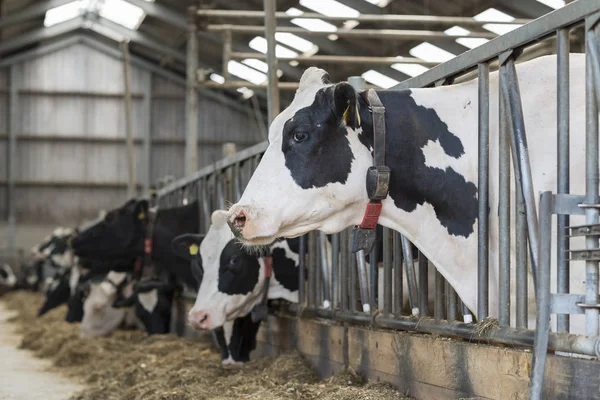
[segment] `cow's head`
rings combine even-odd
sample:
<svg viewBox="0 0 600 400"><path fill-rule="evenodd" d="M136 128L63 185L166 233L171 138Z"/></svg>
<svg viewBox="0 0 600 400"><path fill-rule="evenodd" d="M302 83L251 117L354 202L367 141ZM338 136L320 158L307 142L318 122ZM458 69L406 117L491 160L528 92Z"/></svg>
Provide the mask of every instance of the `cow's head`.
<svg viewBox="0 0 600 400"><path fill-rule="evenodd" d="M227 211L219 210L212 214L210 228L206 236L187 234L175 238L172 244L174 252L179 256L197 261L194 268L202 269L203 276L195 304L188 316L189 324L196 329L214 329L223 325L225 321L244 316L251 312L252 308L261 302L266 289L265 270L265 260L256 253L242 246L234 237L227 224ZM271 248L274 271L276 263L283 266L289 276L293 276L292 287L288 283L292 280L283 278L278 282L275 274L271 277L273 284L269 286L269 298L284 298L291 301L297 301L297 273L298 255L292 255L286 241L274 243Z"/></svg>
<svg viewBox="0 0 600 400"><path fill-rule="evenodd" d="M70 270L62 270L57 272L46 286L45 289L45 299L43 304L38 313L38 317L43 315L49 311L68 302L70 295L70 286L69 282L70 274Z"/></svg>
<svg viewBox="0 0 600 400"><path fill-rule="evenodd" d="M72 246L78 256L99 260L105 260L131 257L132 254L141 254L143 250L143 242L147 221L147 217L149 204L147 200L140 200L132 199L119 208L111 210L100 220L80 230L79 234L72 240Z"/></svg>
<svg viewBox="0 0 600 400"><path fill-rule="evenodd" d="M113 308L113 304L121 292L128 283L128 277L126 273L110 271L103 280L93 280L91 281L89 294L85 300L83 307L84 313L81 325L80 334L83 337L98 336L105 336L117 329L125 319L126 313L124 309Z"/></svg>
<svg viewBox="0 0 600 400"><path fill-rule="evenodd" d="M372 163L372 157L368 148L362 143L357 93L348 83L331 84L325 71L312 67L303 74L294 99L290 106L274 119L269 130L269 146L238 203L231 207L228 221L234 234L245 244L262 245L270 243L279 237L296 237L313 230L335 233L353 224L360 223L361 215L368 200L365 185L366 170Z"/></svg>
<svg viewBox="0 0 600 400"><path fill-rule="evenodd" d="M169 333L170 329L171 315L171 306L174 295L178 287L172 283L157 279L142 280L134 285L134 293L128 297L121 297L114 302L113 306L118 308L129 307L135 307L135 315L143 324L148 334L164 334Z"/></svg>

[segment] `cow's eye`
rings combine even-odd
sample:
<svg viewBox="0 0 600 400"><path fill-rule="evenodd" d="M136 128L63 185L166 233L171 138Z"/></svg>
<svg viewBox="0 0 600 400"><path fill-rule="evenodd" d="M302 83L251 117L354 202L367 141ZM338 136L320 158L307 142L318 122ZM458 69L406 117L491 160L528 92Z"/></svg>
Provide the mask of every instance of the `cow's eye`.
<svg viewBox="0 0 600 400"><path fill-rule="evenodd" d="M295 141L295 142L299 143L305 141L307 138L308 140L308 134L305 132L299 131L301 132L295 132L293 137Z"/></svg>
<svg viewBox="0 0 600 400"><path fill-rule="evenodd" d="M232 255L229 262L230 265L236 265L238 263L239 259L240 258L236 255Z"/></svg>

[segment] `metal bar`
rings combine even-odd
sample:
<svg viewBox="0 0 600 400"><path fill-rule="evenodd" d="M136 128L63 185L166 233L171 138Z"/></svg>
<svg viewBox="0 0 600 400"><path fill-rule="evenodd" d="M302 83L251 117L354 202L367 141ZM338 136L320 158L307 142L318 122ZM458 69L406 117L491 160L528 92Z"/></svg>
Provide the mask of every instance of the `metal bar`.
<svg viewBox="0 0 600 400"><path fill-rule="evenodd" d="M49 27L45 27L24 33L8 40L3 40L0 44L0 54L9 52L41 41L48 40L61 35L78 30L83 26L85 20L81 17L77 17Z"/></svg>
<svg viewBox="0 0 600 400"><path fill-rule="evenodd" d="M406 274L407 283L409 295L409 299L411 310L413 316L419 316L418 299L418 293L417 284L412 251L412 245L406 237L402 235L401 240L404 262Z"/></svg>
<svg viewBox="0 0 600 400"><path fill-rule="evenodd" d="M565 28L557 30L557 194L569 193L570 189L569 167L570 163L569 152L569 124L570 120L569 107L570 100L569 95L569 59L570 53L569 30ZM570 274L569 269L568 252L570 248L567 234L567 228L570 224L570 216L559 214L557 218L557 293L569 293ZM569 314L558 314L557 319L557 333L569 332L570 320Z"/></svg>
<svg viewBox="0 0 600 400"><path fill-rule="evenodd" d="M8 101L9 105L8 140L8 145L6 151L8 172L7 175L7 201L8 245L9 249L14 251L16 244L16 203L15 184L17 176L17 132L19 129L19 106L18 87L21 82L20 64L10 66L9 74L10 84Z"/></svg>
<svg viewBox="0 0 600 400"><path fill-rule="evenodd" d="M241 184L242 176L241 178L242 171L242 167L238 161L234 166L233 173L233 191L234 199L237 203L241 197L243 192Z"/></svg>
<svg viewBox="0 0 600 400"><path fill-rule="evenodd" d="M434 24L456 24L472 26L481 26L487 23L510 23L508 22L484 21L478 21L468 17L439 16L421 15L366 14L351 18L359 22L391 23L414 24L420 25L429 23ZM264 18L264 12L260 11L238 10L214 10L202 9L197 12L198 16L243 19L260 19ZM289 15L285 12L275 12L275 18L285 20L289 20L297 18L315 18L327 21L338 21L342 22L348 20L348 17L334 16L329 16L318 13L304 13L300 16ZM528 19L516 19L509 22L516 24L524 24L532 21Z"/></svg>
<svg viewBox="0 0 600 400"><path fill-rule="evenodd" d="M594 92L595 85L600 86L600 78L596 77L593 70L599 67L593 65L600 60L591 57L593 51L598 52L597 48L591 50L595 45L590 39L594 38L595 32L592 18L587 18L586 23L586 148L586 204L599 204L598 192L599 188L598 123L598 102ZM598 281L598 261L585 261L586 281L585 299L587 304L597 304L599 288ZM599 309L587 308L585 312L586 320L586 335L591 336L597 336L599 332ZM599 220L599 210L593 207L585 209L586 224L597 224ZM598 248L599 244L598 236L586 236L586 249Z"/></svg>
<svg viewBox="0 0 600 400"><path fill-rule="evenodd" d="M266 84L253 84L246 81L231 81L223 83L219 83L211 81L206 81L202 82L199 82L195 85L199 88L220 89L220 90L227 89L235 89L243 87L254 90L255 89L268 89L270 85ZM299 86L299 82L279 82L274 85L279 89L282 90L296 90Z"/></svg>
<svg viewBox="0 0 600 400"><path fill-rule="evenodd" d="M435 276L435 287L434 310L434 319L437 321L444 319L444 311L443 313L444 307L444 279L442 275L436 269Z"/></svg>
<svg viewBox="0 0 600 400"><path fill-rule="evenodd" d="M309 233L309 246L308 250L309 254L309 302L310 300L309 307L317 307L317 299L318 293L317 282L317 275L318 251L316 234L315 230Z"/></svg>
<svg viewBox="0 0 600 400"><path fill-rule="evenodd" d="M371 310L377 310L378 288L378 280L379 272L378 268L379 252L379 244L382 239L379 235L377 229L375 230L376 240L376 244L373 248L370 255L369 271L370 277L369 281L370 285L369 294L369 302Z"/></svg>
<svg viewBox="0 0 600 400"><path fill-rule="evenodd" d="M400 315L402 311L403 303L403 273L402 269L403 263L403 257L401 239L401 234L395 230L393 233L393 252L394 256L393 258L394 280L394 304L393 313L396 315Z"/></svg>
<svg viewBox="0 0 600 400"><path fill-rule="evenodd" d="M343 312L349 310L348 303L348 294L349 278L348 271L350 270L351 266L348 261L348 239L347 230L343 230L340 234L340 308Z"/></svg>
<svg viewBox="0 0 600 400"><path fill-rule="evenodd" d="M478 342L530 348L533 347L535 331L529 330L520 330L512 328L491 328L482 332L476 325L456 322L450 323L428 319L418 319L410 317L389 317L382 314L375 316L345 312L334 312L330 310L315 310L303 313L303 317L314 317L325 318L345 323L351 323L366 326L373 326L390 329L418 332L465 339L471 342ZM549 333L548 350L588 355L594 357L600 356L600 338L577 335ZM292 304L291 310L295 309Z"/></svg>
<svg viewBox="0 0 600 400"><path fill-rule="evenodd" d="M508 120L510 110L505 106L506 94L500 90L499 95L499 203L499 297L498 301L499 311L499 326L503 328L509 326L510 318L510 191L510 142ZM502 66L500 70L499 80L501 85L506 79L506 66Z"/></svg>
<svg viewBox="0 0 600 400"><path fill-rule="evenodd" d="M416 58L405 57L400 60L396 57L384 57L362 56L340 55L312 55L310 56L278 57L278 62L283 62L296 61L300 63L328 63L359 64L382 65L390 65L399 63L406 64L416 64L428 67L433 67L441 64L437 62L429 62ZM233 52L229 55L231 59L240 59L255 58L263 60L267 58L266 54L255 52Z"/></svg>
<svg viewBox="0 0 600 400"><path fill-rule="evenodd" d="M142 116L143 132L144 172L143 174L144 178L144 193L148 193L152 182L152 101L152 94L153 74L148 71L144 81L144 96L142 104Z"/></svg>
<svg viewBox="0 0 600 400"><path fill-rule="evenodd" d="M319 230L314 232L315 238L315 251L316 255L315 262L315 291L316 295L315 302L315 307L319 308L323 306L323 291L322 285L323 281L322 264L322 249Z"/></svg>
<svg viewBox="0 0 600 400"><path fill-rule="evenodd" d="M198 94L196 88L196 71L198 68L198 48L195 18L196 7L190 7L189 12L187 30L188 35L187 48L186 90L186 119L185 124L186 130L185 163L184 173L187 177L197 169L198 146L197 148L198 130Z"/></svg>
<svg viewBox="0 0 600 400"><path fill-rule="evenodd" d="M587 53L587 57L591 57L592 61L591 65L593 78L596 83L594 86L597 98L600 98L600 56L598 46L598 42L592 31L588 31L586 35L586 42L590 43L589 49L589 53Z"/></svg>
<svg viewBox="0 0 600 400"><path fill-rule="evenodd" d="M332 277L331 281L332 301L332 309L337 309L340 304L340 258L339 250L340 252L340 237L341 233L337 233L332 235L332 271L331 275Z"/></svg>
<svg viewBox="0 0 600 400"><path fill-rule="evenodd" d="M360 292L362 308L362 311L368 313L371 311L370 303L369 290L366 262L366 258L364 250L359 250L356 254L356 259L358 272L358 276Z"/></svg>
<svg viewBox="0 0 600 400"><path fill-rule="evenodd" d="M228 68L229 62L231 58L232 52L232 32L228 30L222 32L223 48L222 72L223 77L226 83L230 80L230 76Z"/></svg>
<svg viewBox="0 0 600 400"><path fill-rule="evenodd" d="M395 90L426 87L441 79L467 72L479 63L492 59L505 52L528 44L555 33L556 28L570 25L579 21L589 14L597 11L598 7L597 0L579 0L566 5L558 12L551 12L521 27L500 36L483 46L479 46L417 76L403 81L390 89Z"/></svg>
<svg viewBox="0 0 600 400"><path fill-rule="evenodd" d="M535 400L542 399L545 364L548 345L548 336L550 325L550 303L551 247L552 209L553 197L551 192L543 192L540 198L540 218L539 227L544 234L541 235L539 243L538 255L540 262L538 265L538 279L536 285L536 325L532 367L530 393L530 399Z"/></svg>
<svg viewBox="0 0 600 400"><path fill-rule="evenodd" d="M328 243L327 235L323 232L319 232L321 255L321 264L323 292L323 307L329 308L332 304L330 272L334 267L333 264L330 269L329 263L329 259L327 251Z"/></svg>
<svg viewBox="0 0 600 400"><path fill-rule="evenodd" d="M298 267L299 269L299 275L298 277L299 281L299 285L298 300L300 305L305 305L305 296L306 280L305 276L306 270L306 241L307 235L302 235L299 239L299 263Z"/></svg>
<svg viewBox="0 0 600 400"><path fill-rule="evenodd" d="M204 226L204 232L208 232L210 227L211 219L211 210L209 202L208 191L208 187L209 183L208 181L208 177L201 178L201 198L203 214Z"/></svg>
<svg viewBox="0 0 600 400"><path fill-rule="evenodd" d="M527 310L528 292L528 266L527 243L527 229L525 204L521 188L519 182L516 183L516 228L515 226L516 263L516 328L527 328L528 308ZM517 168L515 168L515 175L517 175ZM516 163L516 160L512 160Z"/></svg>
<svg viewBox="0 0 600 400"><path fill-rule="evenodd" d="M428 261L424 254L420 250L418 254L419 286L419 316L423 317L428 315L428 284L429 286L428 277Z"/></svg>
<svg viewBox="0 0 600 400"><path fill-rule="evenodd" d="M450 284L446 280L446 285L445 289L447 294L447 321L455 321L457 318L457 296L456 292Z"/></svg>
<svg viewBox="0 0 600 400"><path fill-rule="evenodd" d="M479 134L478 141L479 145L478 150L478 202L479 206L478 217L478 307L477 312L479 319L484 319L488 317L489 303L489 67L487 63L478 64L478 128Z"/></svg>
<svg viewBox="0 0 600 400"><path fill-rule="evenodd" d="M383 266L384 270L383 283L384 286L383 291L383 310L384 314L391 314L392 310L392 286L393 282L392 271L393 239L391 230L388 228L383 228Z"/></svg>
<svg viewBox="0 0 600 400"><path fill-rule="evenodd" d="M268 119L270 125L274 119L280 112L280 108L277 71L278 65L276 54L276 46L275 35L277 22L275 17L276 9L276 0L264 0L264 26L259 26L258 34L264 34L267 41L267 58L268 72L267 70L268 82L267 94L268 100Z"/></svg>
<svg viewBox="0 0 600 400"><path fill-rule="evenodd" d="M411 30L377 29L342 29L335 30L335 34L340 37L374 39L383 40L387 39L406 40L455 40L456 36L450 36L441 31ZM261 34L265 32L265 28L261 26L239 25L223 24L225 25L207 25L205 30L209 32L219 32L229 30L234 33L249 34ZM319 31L311 31L298 27L279 27L275 30L279 33L289 33L298 34L306 36L326 36L331 34L331 32ZM475 38L483 38L492 39L498 37L495 33L477 32L460 37ZM273 0L264 0L268 2Z"/></svg>
<svg viewBox="0 0 600 400"><path fill-rule="evenodd" d="M349 298L350 304L349 311L355 312L357 308L357 290L358 274L357 257L351 253L349 253L350 263L350 269L349 292Z"/></svg>
<svg viewBox="0 0 600 400"><path fill-rule="evenodd" d="M124 41L120 43L121 50L123 53L123 77L125 96L124 98L125 104L126 136L126 140L128 159L128 186L127 197L130 199L136 197L135 178L135 158L133 138L133 109L131 93L130 59L129 54L129 47L128 42Z"/></svg>

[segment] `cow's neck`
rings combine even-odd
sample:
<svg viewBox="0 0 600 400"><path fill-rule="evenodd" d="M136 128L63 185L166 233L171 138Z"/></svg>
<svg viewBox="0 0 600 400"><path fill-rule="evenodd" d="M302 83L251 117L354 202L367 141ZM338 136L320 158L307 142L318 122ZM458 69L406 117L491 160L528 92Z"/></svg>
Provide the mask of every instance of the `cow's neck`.
<svg viewBox="0 0 600 400"><path fill-rule="evenodd" d="M160 263L167 263L173 261L173 255L171 249L171 242L175 237L184 233L195 232L199 231L199 217L197 203L193 203L179 208L158 209L155 223L153 239L152 257L153 261Z"/></svg>

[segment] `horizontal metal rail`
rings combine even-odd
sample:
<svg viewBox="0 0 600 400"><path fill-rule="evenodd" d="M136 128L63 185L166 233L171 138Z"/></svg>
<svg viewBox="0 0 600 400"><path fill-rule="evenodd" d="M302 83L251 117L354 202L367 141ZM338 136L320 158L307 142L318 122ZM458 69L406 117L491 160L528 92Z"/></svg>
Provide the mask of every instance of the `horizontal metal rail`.
<svg viewBox="0 0 600 400"><path fill-rule="evenodd" d="M309 56L287 57L279 57L277 58L279 62L286 61L297 61L300 63L308 62L309 63L333 63L356 64L391 65L394 64L417 64L429 67L440 65L436 62L429 62L416 58L381 57L361 56L337 55L313 55ZM266 59L266 55L262 53L244 52L233 52L229 55L231 59L244 59L249 58Z"/></svg>
<svg viewBox="0 0 600 400"><path fill-rule="evenodd" d="M291 15L284 12L275 12L276 19L289 20L298 18L303 19L309 18L330 21L340 21L354 20L360 22L393 23L410 24L456 24L472 26L482 26L487 23L502 24L525 24L532 20L526 19L516 19L512 21L484 21L478 20L468 17L444 16L418 15L368 14L363 14L352 18L336 16L329 16L318 13L304 13L300 15ZM201 17L213 17L243 19L252 19L263 20L265 15L263 11L235 10L202 10L197 10L197 15Z"/></svg>

